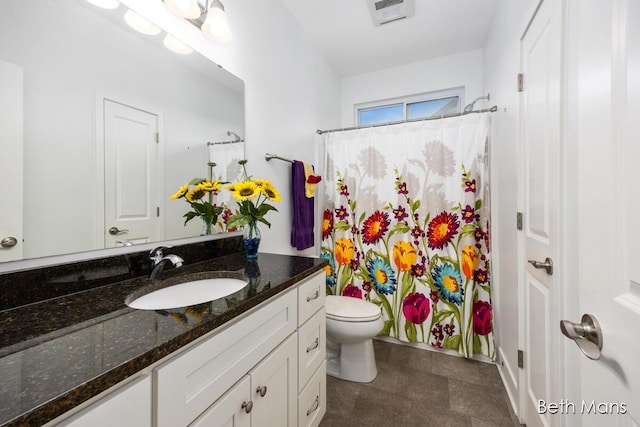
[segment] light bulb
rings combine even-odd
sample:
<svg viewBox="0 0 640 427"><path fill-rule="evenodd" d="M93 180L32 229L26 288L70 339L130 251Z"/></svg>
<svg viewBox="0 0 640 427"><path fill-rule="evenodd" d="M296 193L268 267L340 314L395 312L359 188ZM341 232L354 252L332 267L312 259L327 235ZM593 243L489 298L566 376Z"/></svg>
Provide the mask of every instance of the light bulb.
<svg viewBox="0 0 640 427"><path fill-rule="evenodd" d="M134 29L139 32L148 35L156 35L160 33L161 29L137 13L132 10L128 10L125 14L124 18L128 25L130 25Z"/></svg>
<svg viewBox="0 0 640 427"><path fill-rule="evenodd" d="M201 14L201 10L198 4L197 0L164 0L165 5L169 11L178 16L189 19L194 19L198 18Z"/></svg>
<svg viewBox="0 0 640 427"><path fill-rule="evenodd" d="M170 50L176 53L181 54L189 54L193 52L192 48L176 38L169 34L167 34L163 41L164 45Z"/></svg>
<svg viewBox="0 0 640 427"><path fill-rule="evenodd" d="M219 0L213 0L210 8L208 9L206 18L201 30L205 35L212 40L219 42L225 42L230 41L232 37L227 16L224 10L224 7Z"/></svg>

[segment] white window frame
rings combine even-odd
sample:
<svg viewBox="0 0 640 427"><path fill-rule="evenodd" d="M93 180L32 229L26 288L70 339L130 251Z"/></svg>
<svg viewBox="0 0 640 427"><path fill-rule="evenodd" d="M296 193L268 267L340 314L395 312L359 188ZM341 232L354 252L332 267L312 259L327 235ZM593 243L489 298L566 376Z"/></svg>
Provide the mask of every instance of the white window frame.
<svg viewBox="0 0 640 427"><path fill-rule="evenodd" d="M407 104L434 100L456 96L458 96L460 100L459 105L459 113L462 113L465 103L464 94L465 96L465 90L464 86L458 87L433 91L401 97L391 98L376 101L354 104L354 109L353 122L355 127L359 126L359 110L391 106L403 104L403 116L402 121L406 120L407 108Z"/></svg>

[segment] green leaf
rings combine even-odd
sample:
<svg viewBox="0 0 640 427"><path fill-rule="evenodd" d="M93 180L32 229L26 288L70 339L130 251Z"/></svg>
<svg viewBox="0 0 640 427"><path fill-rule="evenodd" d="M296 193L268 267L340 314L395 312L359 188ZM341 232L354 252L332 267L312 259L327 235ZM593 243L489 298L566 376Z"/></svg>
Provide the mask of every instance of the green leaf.
<svg viewBox="0 0 640 427"><path fill-rule="evenodd" d="M366 215L366 212L363 212L360 216L358 222L358 224L361 224L364 219Z"/></svg>
<svg viewBox="0 0 640 427"><path fill-rule="evenodd" d="M483 204L482 199L477 199L475 202L475 209L476 211L480 209L481 209L482 205Z"/></svg>
<svg viewBox="0 0 640 427"><path fill-rule="evenodd" d="M394 321L392 320L387 320L384 322L384 326L383 329L379 332L378 336L389 336L391 328L394 326Z"/></svg>
<svg viewBox="0 0 640 427"><path fill-rule="evenodd" d="M189 183L189 185L196 185L201 183L205 181L208 181L204 178L193 178Z"/></svg>
<svg viewBox="0 0 640 427"><path fill-rule="evenodd" d="M420 199L413 200L411 208L412 212L414 212L420 207L421 203Z"/></svg>
<svg viewBox="0 0 640 427"><path fill-rule="evenodd" d="M475 231L475 227L476 228L474 224L466 224L462 229L461 234L464 236L470 236L474 235Z"/></svg>
<svg viewBox="0 0 640 427"><path fill-rule="evenodd" d="M436 312L438 313L434 313L432 322L435 324L435 323L439 323L446 317L454 314L453 311L447 310L444 310L440 311Z"/></svg>
<svg viewBox="0 0 640 427"><path fill-rule="evenodd" d="M443 343L443 348L457 350L459 349L461 342L461 336L459 335L452 335L454 336L446 337Z"/></svg>
<svg viewBox="0 0 640 427"><path fill-rule="evenodd" d="M350 230L351 226L345 221L340 221L334 225L334 229L338 231L346 231Z"/></svg>
<svg viewBox="0 0 640 427"><path fill-rule="evenodd" d="M411 342L417 342L417 333L416 326L414 323L407 321L404 328L405 330L406 335L410 343Z"/></svg>
<svg viewBox="0 0 640 427"><path fill-rule="evenodd" d="M482 352L482 346L481 341L479 336L475 334L473 334L473 350L474 354L481 354Z"/></svg>

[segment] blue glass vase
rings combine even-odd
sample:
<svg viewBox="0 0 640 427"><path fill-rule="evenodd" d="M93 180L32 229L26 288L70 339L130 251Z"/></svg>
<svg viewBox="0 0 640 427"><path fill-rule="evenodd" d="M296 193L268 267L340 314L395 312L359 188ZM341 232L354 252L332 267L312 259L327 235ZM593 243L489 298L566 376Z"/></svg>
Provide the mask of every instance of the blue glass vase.
<svg viewBox="0 0 640 427"><path fill-rule="evenodd" d="M261 233L255 222L250 222L244 227L243 236L243 242L246 252L246 256L247 260L256 260L258 256L258 250L261 238Z"/></svg>

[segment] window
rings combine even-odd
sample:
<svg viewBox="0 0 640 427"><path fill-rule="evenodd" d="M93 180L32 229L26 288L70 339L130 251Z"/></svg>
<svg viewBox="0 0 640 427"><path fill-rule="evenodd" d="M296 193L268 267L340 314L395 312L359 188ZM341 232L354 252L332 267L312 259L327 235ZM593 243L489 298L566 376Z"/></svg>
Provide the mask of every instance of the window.
<svg viewBox="0 0 640 427"><path fill-rule="evenodd" d="M357 126L368 126L378 124L408 120L414 120L444 115L460 113L464 92L464 88L458 88L454 89L438 91L402 98L355 105L356 113Z"/></svg>

